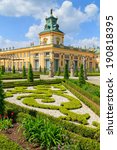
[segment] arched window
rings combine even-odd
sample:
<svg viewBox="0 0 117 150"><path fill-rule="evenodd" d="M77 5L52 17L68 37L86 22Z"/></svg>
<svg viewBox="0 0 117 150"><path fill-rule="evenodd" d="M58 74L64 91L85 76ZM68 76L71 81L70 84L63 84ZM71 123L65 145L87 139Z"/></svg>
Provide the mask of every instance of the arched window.
<svg viewBox="0 0 117 150"><path fill-rule="evenodd" d="M43 42L44 45L47 44L47 40L49 39L45 38L44 37Z"/></svg>

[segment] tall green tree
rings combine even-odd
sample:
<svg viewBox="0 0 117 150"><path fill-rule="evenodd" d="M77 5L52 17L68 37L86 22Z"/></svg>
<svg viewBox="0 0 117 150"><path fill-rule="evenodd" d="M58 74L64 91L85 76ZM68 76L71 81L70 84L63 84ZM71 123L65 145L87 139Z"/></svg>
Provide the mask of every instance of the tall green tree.
<svg viewBox="0 0 117 150"><path fill-rule="evenodd" d="M68 68L68 64L66 62L64 70L64 79L69 79L69 73Z"/></svg>
<svg viewBox="0 0 117 150"><path fill-rule="evenodd" d="M1 74L3 75L5 72L5 67L3 66L1 66Z"/></svg>
<svg viewBox="0 0 117 150"><path fill-rule="evenodd" d="M84 74L83 65L82 63L80 67L79 78L79 85L82 86L82 84L85 84L85 79Z"/></svg>
<svg viewBox="0 0 117 150"><path fill-rule="evenodd" d="M25 78L26 76L26 69L24 65L23 64L22 76L22 78Z"/></svg>
<svg viewBox="0 0 117 150"><path fill-rule="evenodd" d="M46 74L47 70L45 66L44 69L44 74Z"/></svg>
<svg viewBox="0 0 117 150"><path fill-rule="evenodd" d="M42 72L41 65L39 68L39 72L41 73Z"/></svg>
<svg viewBox="0 0 117 150"><path fill-rule="evenodd" d="M0 77L0 114L3 115L4 113L5 108L4 97L5 97L2 83L1 79L1 75Z"/></svg>
<svg viewBox="0 0 117 150"><path fill-rule="evenodd" d="M13 65L12 73L15 74L15 66Z"/></svg>
<svg viewBox="0 0 117 150"><path fill-rule="evenodd" d="M78 77L78 68L76 68L75 73L74 72L75 77Z"/></svg>
<svg viewBox="0 0 117 150"><path fill-rule="evenodd" d="M56 75L59 76L60 76L61 72L61 71L60 67L59 67Z"/></svg>
<svg viewBox="0 0 117 150"><path fill-rule="evenodd" d="M28 69L28 82L33 82L33 72L31 63L30 62Z"/></svg>

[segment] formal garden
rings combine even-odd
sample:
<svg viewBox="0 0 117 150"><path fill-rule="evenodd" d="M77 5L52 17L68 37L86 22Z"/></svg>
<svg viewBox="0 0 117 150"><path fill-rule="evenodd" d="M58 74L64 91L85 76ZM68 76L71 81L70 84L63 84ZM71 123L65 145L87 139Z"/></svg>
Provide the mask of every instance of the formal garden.
<svg viewBox="0 0 117 150"><path fill-rule="evenodd" d="M64 75L64 79L60 79L42 80L41 79L35 80L34 76L39 75L38 73L34 75L30 64L29 69L27 75L25 72L25 67L22 74L20 74L19 78L23 77L28 79L24 81L18 81L2 82L0 79L0 149L8 150L7 149L18 150L28 149L33 150L82 150L100 150L100 125L99 121L100 111L100 90L99 86L86 82L84 78L83 71L83 66L81 66L79 74L79 79L69 79L69 75L67 65L65 67ZM6 73L2 73L2 79L4 74Z"/></svg>

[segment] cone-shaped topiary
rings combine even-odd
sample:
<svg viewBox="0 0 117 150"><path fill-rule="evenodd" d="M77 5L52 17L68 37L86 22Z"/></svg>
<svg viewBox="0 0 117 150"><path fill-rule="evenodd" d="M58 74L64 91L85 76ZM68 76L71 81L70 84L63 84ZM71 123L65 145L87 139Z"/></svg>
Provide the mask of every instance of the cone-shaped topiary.
<svg viewBox="0 0 117 150"><path fill-rule="evenodd" d="M78 77L78 68L76 68L75 73L74 75L76 76L74 77Z"/></svg>
<svg viewBox="0 0 117 150"><path fill-rule="evenodd" d="M4 92L1 79L1 75L0 78L0 115L3 115L4 114L5 106L4 99L5 95L4 97Z"/></svg>
<svg viewBox="0 0 117 150"><path fill-rule="evenodd" d="M3 66L1 66L1 70L0 71L2 75L5 73L5 67Z"/></svg>
<svg viewBox="0 0 117 150"><path fill-rule="evenodd" d="M59 67L56 75L59 76L60 76L61 72L60 67Z"/></svg>
<svg viewBox="0 0 117 150"><path fill-rule="evenodd" d="M15 66L13 65L12 73L15 74Z"/></svg>
<svg viewBox="0 0 117 150"><path fill-rule="evenodd" d="M29 64L28 73L28 82L33 82L33 72L31 63Z"/></svg>
<svg viewBox="0 0 117 150"><path fill-rule="evenodd" d="M68 68L68 64L66 62L64 72L64 79L69 79L69 73Z"/></svg>
<svg viewBox="0 0 117 150"><path fill-rule="evenodd" d="M22 76L22 78L25 78L26 76L26 70L24 65L23 64Z"/></svg>
<svg viewBox="0 0 117 150"><path fill-rule="evenodd" d="M42 72L41 65L39 68L39 72L41 73Z"/></svg>
<svg viewBox="0 0 117 150"><path fill-rule="evenodd" d="M44 69L44 74L46 74L47 70L45 66Z"/></svg>
<svg viewBox="0 0 117 150"><path fill-rule="evenodd" d="M80 85L85 84L84 72L83 68L83 64L82 63L80 67L79 78L79 85L82 86Z"/></svg>

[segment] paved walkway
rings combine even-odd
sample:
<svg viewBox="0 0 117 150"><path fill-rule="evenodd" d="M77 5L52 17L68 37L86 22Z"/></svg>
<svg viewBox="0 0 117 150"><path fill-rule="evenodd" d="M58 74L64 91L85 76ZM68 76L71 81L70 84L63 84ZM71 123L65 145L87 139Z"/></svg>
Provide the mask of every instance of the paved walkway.
<svg viewBox="0 0 117 150"><path fill-rule="evenodd" d="M100 76L88 76L88 78L87 82L94 83L92 84L100 85ZM40 79L46 80L51 79L62 79L63 77L64 76L60 76L48 77L48 75L40 75ZM28 79L15 79L13 80L3 80L3 82L7 82L18 81L24 81ZM78 77L69 77L72 79L78 79ZM34 80L40 80L38 78Z"/></svg>

